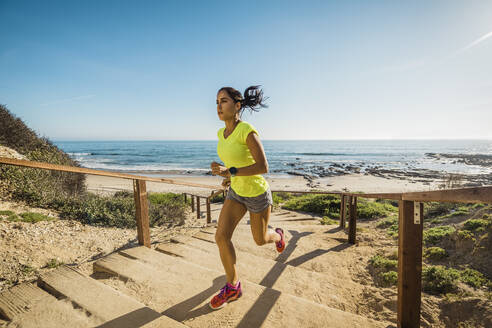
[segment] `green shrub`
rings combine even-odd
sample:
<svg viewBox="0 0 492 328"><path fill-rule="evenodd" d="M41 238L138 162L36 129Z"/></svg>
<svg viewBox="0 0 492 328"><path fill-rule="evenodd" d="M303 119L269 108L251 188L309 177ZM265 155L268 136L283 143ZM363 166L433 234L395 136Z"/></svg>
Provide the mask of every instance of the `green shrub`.
<svg viewBox="0 0 492 328"><path fill-rule="evenodd" d="M439 247L430 247L425 250L424 256L429 259L437 261L447 257L447 254L445 250Z"/></svg>
<svg viewBox="0 0 492 328"><path fill-rule="evenodd" d="M460 230L456 232L458 237L459 238L463 240L475 240L473 233L467 230Z"/></svg>
<svg viewBox="0 0 492 328"><path fill-rule="evenodd" d="M113 195L113 197L118 198L123 198L134 197L134 193L127 190L118 190L120 191L116 191Z"/></svg>
<svg viewBox="0 0 492 328"><path fill-rule="evenodd" d="M272 194L274 204L280 204L285 202L291 198L293 197L291 193L283 192L276 192Z"/></svg>
<svg viewBox="0 0 492 328"><path fill-rule="evenodd" d="M457 287L456 283L460 276L459 271L451 268L447 268L443 266L429 266L423 268L422 272L422 276L423 290L432 294L439 294L453 292L457 291Z"/></svg>
<svg viewBox="0 0 492 328"><path fill-rule="evenodd" d="M27 222L34 223L41 221L50 221L55 219L55 218L44 215L45 214L30 212L20 213L19 215L22 219L23 222Z"/></svg>
<svg viewBox="0 0 492 328"><path fill-rule="evenodd" d="M469 214L469 211L463 211L457 210L441 217L443 219L445 219L457 216L465 216Z"/></svg>
<svg viewBox="0 0 492 328"><path fill-rule="evenodd" d="M390 227L395 224L398 224L398 218L396 217L387 217L389 218L385 218L379 221L376 227L384 229Z"/></svg>
<svg viewBox="0 0 492 328"><path fill-rule="evenodd" d="M328 215L331 217L336 212L339 216L340 204L340 198L336 196L332 195L320 194L306 194L301 196L289 198L282 207L289 210L309 212L321 215Z"/></svg>
<svg viewBox="0 0 492 328"><path fill-rule="evenodd" d="M443 222L443 218L441 217L432 219L429 221L428 222L432 224L439 224Z"/></svg>
<svg viewBox="0 0 492 328"><path fill-rule="evenodd" d="M282 207L289 210L309 212L325 216L328 216L333 219L338 219L340 216L340 196L321 194L307 194L300 196L292 196L286 200ZM361 219L373 219L386 216L392 213L396 213L398 209L388 202L382 202L368 201L364 199L359 199L357 206L357 217Z"/></svg>
<svg viewBox="0 0 492 328"><path fill-rule="evenodd" d="M182 195L181 194L169 193L148 193L148 198L151 204L156 205L164 205L172 203L180 203L184 205L184 199Z"/></svg>
<svg viewBox="0 0 492 328"><path fill-rule="evenodd" d="M398 277L396 272L398 264L397 257L395 259L391 259L381 255L374 255L369 261L369 263L372 267L373 274L375 278L376 285L387 287L393 285L397 282Z"/></svg>
<svg viewBox="0 0 492 328"><path fill-rule="evenodd" d="M160 226L164 224L172 225L174 224L183 225L185 221L187 205L184 201L184 199L181 194L167 193L153 193L149 194L150 208L149 213L151 226Z"/></svg>
<svg viewBox="0 0 492 328"><path fill-rule="evenodd" d="M321 224L326 225L338 225L339 223L339 221L332 219L326 216L325 216L320 220Z"/></svg>
<svg viewBox="0 0 492 328"><path fill-rule="evenodd" d="M33 267L29 265L21 264L21 265L20 269L23 274L27 275L32 273L36 271L37 270Z"/></svg>
<svg viewBox="0 0 492 328"><path fill-rule="evenodd" d="M15 213L15 212L8 210L4 210L0 211L0 216L7 216L14 215Z"/></svg>
<svg viewBox="0 0 492 328"><path fill-rule="evenodd" d="M477 288L487 287L488 289L492 289L492 282L485 277L482 273L473 269L468 268L466 269L461 271L460 274L460 280L465 283L472 287Z"/></svg>
<svg viewBox="0 0 492 328"><path fill-rule="evenodd" d="M398 208L395 207L389 203L382 203L373 201L359 200L357 206L357 217L361 219L374 219L387 216L393 213L398 212Z"/></svg>
<svg viewBox="0 0 492 328"><path fill-rule="evenodd" d="M17 216L15 212L7 210L3 210L5 211L0 211L0 220L3 219L5 219L11 221L18 221L20 220L18 216Z"/></svg>
<svg viewBox="0 0 492 328"><path fill-rule="evenodd" d="M398 235L399 222L397 216L391 216L380 220L380 221L376 226L383 229L385 228L387 229L387 233L392 237L397 237Z"/></svg>
<svg viewBox="0 0 492 328"><path fill-rule="evenodd" d="M370 263L373 267L378 268L384 270L392 270L397 269L398 261L396 260L392 260L380 255L375 255L370 259Z"/></svg>
<svg viewBox="0 0 492 328"><path fill-rule="evenodd" d="M451 213L451 211L457 209L460 205L456 203L436 202L428 202L424 207L424 217L425 217L429 218L442 216Z"/></svg>
<svg viewBox="0 0 492 328"><path fill-rule="evenodd" d="M0 164L0 195L4 198L28 202L30 206L46 207L53 199L62 195L67 196L73 196L85 191L85 175L81 174L20 167L9 165ZM17 118L4 106L0 104L0 144L15 150L25 156L29 160L71 166L79 166L79 164L45 138L40 137L23 123L21 119Z"/></svg>
<svg viewBox="0 0 492 328"><path fill-rule="evenodd" d="M49 260L44 267L47 268L55 268L64 264L63 262L56 260L58 259L53 258Z"/></svg>
<svg viewBox="0 0 492 328"><path fill-rule="evenodd" d="M127 192L121 192L114 196L102 196L88 193L81 197L67 198L60 198L50 204L54 208L58 209L61 218L74 219L86 224L101 226L113 226L123 228L133 228L136 226L135 205L133 193ZM165 193L148 193L149 207L149 216L150 226L166 224L183 224L186 217L186 205L181 194Z"/></svg>
<svg viewBox="0 0 492 328"><path fill-rule="evenodd" d="M464 222L464 229L474 232L484 231L486 227L487 227L492 224L492 222L488 220L480 219L470 219Z"/></svg>
<svg viewBox="0 0 492 328"><path fill-rule="evenodd" d="M225 200L225 198L223 194L222 193L218 193L220 194L217 194L210 198L210 202L213 203L223 203Z"/></svg>
<svg viewBox="0 0 492 328"><path fill-rule="evenodd" d="M426 244L436 244L440 242L446 237L450 236L451 234L455 232L455 228L454 228L450 226L440 226L431 228L425 230L423 234L423 238Z"/></svg>
<svg viewBox="0 0 492 328"><path fill-rule="evenodd" d="M386 286L396 285L398 281L398 275L396 271L391 271L387 272L380 274L380 276L382 280Z"/></svg>

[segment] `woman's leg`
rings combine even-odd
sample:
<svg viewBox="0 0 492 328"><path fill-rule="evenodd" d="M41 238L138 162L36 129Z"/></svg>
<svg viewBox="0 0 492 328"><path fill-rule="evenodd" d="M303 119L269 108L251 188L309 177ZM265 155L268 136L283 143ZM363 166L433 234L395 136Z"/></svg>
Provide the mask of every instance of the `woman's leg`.
<svg viewBox="0 0 492 328"><path fill-rule="evenodd" d="M274 231L268 228L268 224L270 216L271 210L271 206L269 206L261 212L257 213L250 212L250 221L252 234L255 241L257 245L261 246L267 243L277 242L281 240L280 235Z"/></svg>
<svg viewBox="0 0 492 328"><path fill-rule="evenodd" d="M218 223L215 239L218 246L222 263L224 267L227 279L227 282L234 285L238 281L238 276L236 270L236 254L231 240L234 230L241 219L247 211L246 207L242 204L232 199L226 199L220 213Z"/></svg>

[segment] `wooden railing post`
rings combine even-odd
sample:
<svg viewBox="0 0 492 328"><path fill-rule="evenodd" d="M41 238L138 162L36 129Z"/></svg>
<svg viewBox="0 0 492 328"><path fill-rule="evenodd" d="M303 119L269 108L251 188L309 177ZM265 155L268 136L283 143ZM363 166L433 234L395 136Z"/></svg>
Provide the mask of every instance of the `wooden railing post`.
<svg viewBox="0 0 492 328"><path fill-rule="evenodd" d="M195 196L194 195L190 195L191 197L191 205L192 211L193 213L195 209L194 208L194 200Z"/></svg>
<svg viewBox="0 0 492 328"><path fill-rule="evenodd" d="M150 248L150 237L148 200L147 196L146 187L146 182L142 180L134 180L134 195L136 210L136 217L137 229L138 241L139 245L143 245Z"/></svg>
<svg viewBox="0 0 492 328"><path fill-rule="evenodd" d="M184 197L184 201L186 205L187 202L187 194L185 193L183 193Z"/></svg>
<svg viewBox="0 0 492 328"><path fill-rule="evenodd" d="M356 244L356 230L357 210L357 197L351 196L349 196L349 233L348 242L352 244Z"/></svg>
<svg viewBox="0 0 492 328"><path fill-rule="evenodd" d="M398 288L397 311L397 320L399 328L416 328L420 327L421 298L421 292L422 284L421 280L422 272L422 248L423 226L423 204L418 202L401 200L399 203L399 229L398 252Z"/></svg>
<svg viewBox="0 0 492 328"><path fill-rule="evenodd" d="M345 196L343 193L341 196L340 214L340 226L341 228L345 228L345 211L346 207L345 200Z"/></svg>
<svg viewBox="0 0 492 328"><path fill-rule="evenodd" d="M197 208L196 206L197 214L197 219L200 219L200 197L198 196L196 196L197 200Z"/></svg>
<svg viewBox="0 0 492 328"><path fill-rule="evenodd" d="M207 215L207 224L211 223L211 212L210 201L210 197L207 197L206 199Z"/></svg>

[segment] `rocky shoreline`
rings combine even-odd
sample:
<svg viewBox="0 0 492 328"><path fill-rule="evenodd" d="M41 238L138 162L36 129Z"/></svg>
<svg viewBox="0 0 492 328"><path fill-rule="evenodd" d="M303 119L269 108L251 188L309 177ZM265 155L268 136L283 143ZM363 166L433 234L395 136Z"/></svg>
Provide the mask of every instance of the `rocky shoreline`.
<svg viewBox="0 0 492 328"><path fill-rule="evenodd" d="M456 160L452 163L463 163L469 165L476 165L486 167L492 167L492 155L478 154L457 154L435 153L426 153L425 155L431 158L440 159L444 158L448 159L452 159Z"/></svg>
<svg viewBox="0 0 492 328"><path fill-rule="evenodd" d="M279 175L302 176L309 184L315 180L321 178L341 176L353 174L360 174L390 179L409 180L426 184L430 182L441 181L444 183L452 181L453 185L467 187L475 186L492 185L492 174L488 173L492 167L492 155L478 154L457 154L435 153L426 153L425 156L438 161L442 160L451 161L450 164L461 163L467 165L471 165L483 167L485 173L473 174L449 173L449 172L411 167L410 163L402 163L404 168L390 168L380 165L372 165L364 162L347 164L333 162L326 165L317 165L307 166L296 157L296 162L284 163L286 169L274 169L269 172L272 176ZM169 170L165 171L130 171L126 173L139 174L153 176L169 176L173 177L180 176L212 176L211 171L195 170Z"/></svg>
<svg viewBox="0 0 492 328"><path fill-rule="evenodd" d="M326 166L299 167L298 163L287 163L292 169L285 172L290 175L301 176L310 182L318 178L330 177L353 174L361 174L368 175L390 179L409 180L426 183L433 181L441 181L456 186L470 187L475 186L492 185L492 174L488 173L478 174L468 174L450 173L436 170L413 168L409 166L404 169L391 169L376 165L360 166L349 164L345 164L333 163ZM463 163L467 165L475 165L487 168L492 167L492 155L446 154L426 153L427 157L439 160L443 158L450 159L455 159L455 163ZM279 173L283 170L274 170L273 173Z"/></svg>

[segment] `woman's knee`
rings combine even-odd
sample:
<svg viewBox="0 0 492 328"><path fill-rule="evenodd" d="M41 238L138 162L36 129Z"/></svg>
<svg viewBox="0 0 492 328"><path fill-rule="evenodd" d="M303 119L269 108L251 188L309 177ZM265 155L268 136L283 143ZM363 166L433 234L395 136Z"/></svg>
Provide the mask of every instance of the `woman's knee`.
<svg viewBox="0 0 492 328"><path fill-rule="evenodd" d="M230 236L229 236L225 233L217 231L216 230L215 236L215 240L218 245L223 245L229 243L231 240Z"/></svg>

